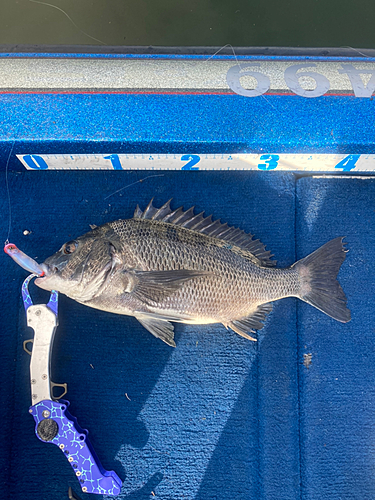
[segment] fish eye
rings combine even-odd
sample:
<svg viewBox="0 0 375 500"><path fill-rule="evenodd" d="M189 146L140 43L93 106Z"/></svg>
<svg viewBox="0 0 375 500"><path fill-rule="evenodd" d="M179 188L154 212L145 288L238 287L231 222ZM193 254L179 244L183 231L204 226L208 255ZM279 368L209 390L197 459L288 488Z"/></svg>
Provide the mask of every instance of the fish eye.
<svg viewBox="0 0 375 500"><path fill-rule="evenodd" d="M78 245L76 241L72 240L64 244L62 248L63 253L67 255L70 254L72 254L76 249Z"/></svg>

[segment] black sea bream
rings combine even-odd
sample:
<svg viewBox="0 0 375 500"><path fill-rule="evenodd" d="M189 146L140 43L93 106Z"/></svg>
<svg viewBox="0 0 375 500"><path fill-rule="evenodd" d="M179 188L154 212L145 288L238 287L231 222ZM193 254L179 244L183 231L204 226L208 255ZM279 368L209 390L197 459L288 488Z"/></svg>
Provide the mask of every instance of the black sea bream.
<svg viewBox="0 0 375 500"><path fill-rule="evenodd" d="M246 338L254 340L249 334L262 327L266 314L272 309L272 302L287 297L297 297L314 306L338 321L345 322L350 321L350 312L346 305L346 297L336 277L346 255L341 237L332 240L311 254L288 268L278 269L262 243L240 230L201 214L195 215L192 208L184 212L182 208L172 211L168 202L158 210L150 203L143 212L137 206L133 218L107 223L63 245L61 249L41 264L46 276L35 280L38 286L47 290L56 290L81 303L94 308L114 313L135 316L145 328L168 344L174 346L174 329L171 322L194 324L221 323Z"/></svg>

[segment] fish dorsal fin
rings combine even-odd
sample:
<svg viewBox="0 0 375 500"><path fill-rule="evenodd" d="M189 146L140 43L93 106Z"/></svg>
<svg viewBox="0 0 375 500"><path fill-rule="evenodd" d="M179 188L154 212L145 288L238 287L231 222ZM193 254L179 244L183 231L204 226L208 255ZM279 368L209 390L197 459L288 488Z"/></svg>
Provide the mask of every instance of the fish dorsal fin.
<svg viewBox="0 0 375 500"><path fill-rule="evenodd" d="M253 235L249 234L238 228L231 227L226 223L221 223L220 220L212 221L212 215L204 218L203 212L194 215L194 206L184 212L182 206L173 211L170 207L171 199L158 209L153 206L153 198L143 212L137 204L134 214L134 218L156 220L173 224L205 234L212 237L218 238L249 252L258 259L261 265L271 267L276 265L276 261L271 259L271 252L266 250L264 244L258 239L254 240Z"/></svg>

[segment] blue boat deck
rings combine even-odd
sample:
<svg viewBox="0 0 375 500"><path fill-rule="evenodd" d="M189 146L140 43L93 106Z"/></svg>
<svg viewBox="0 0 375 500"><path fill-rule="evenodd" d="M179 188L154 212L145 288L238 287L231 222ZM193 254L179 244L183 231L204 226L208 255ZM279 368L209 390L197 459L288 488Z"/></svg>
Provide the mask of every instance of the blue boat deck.
<svg viewBox="0 0 375 500"><path fill-rule="evenodd" d="M313 99L289 95L268 95L251 99L236 94L220 95L67 94L25 93L1 95L0 114L2 118L0 204L5 240L8 227L7 176L11 203L11 241L40 263L66 241L89 231L89 225L132 216L137 203L144 208L153 196L157 207L173 196L173 206L193 207L255 235L272 251L280 267L287 267L334 237L345 236L349 251L338 276L353 316L351 322L343 325L295 298L276 302L255 344L218 325L176 325L176 349L151 336L134 318L100 312L60 296L59 324L54 346L52 380L67 383L71 412L88 431L95 449L106 470L114 469L125 483L118 499L257 500L361 500L374 498L375 354L373 299L375 292L375 180L371 175L357 176L351 171L336 176L306 175L276 171L204 171L26 170L16 155L100 153L297 153L374 154L372 99L352 96L324 96ZM22 342L33 335L27 328L19 290L26 273L3 254L0 306L0 357L2 393L0 440L3 444L0 454L2 499L46 498L56 500L67 498L68 485L79 492L77 481L59 448L40 442L35 436L33 419L30 414L29 356L22 350ZM13 147L7 172L4 165ZM95 496L78 492L86 499Z"/></svg>
<svg viewBox="0 0 375 500"><path fill-rule="evenodd" d="M60 322L54 350L53 380L68 383L72 411L89 431L97 452L107 469L114 468L125 481L121 498L148 498L152 491L163 499L252 498L314 499L319 498L372 498L372 439L375 401L373 367L374 348L372 302L375 279L373 266L375 181L371 179L297 178L291 173L274 173L271 177L261 173L166 172L123 191L110 205L102 199L119 188L118 172L80 172L72 174L55 172L23 172L9 175L13 209L12 235L18 235L18 245L41 262L63 242L88 230L90 225L131 216L136 203L145 206L153 195L157 205L174 195L174 205L194 206L257 235L272 250L280 266L287 266L335 236L345 235L350 250L339 274L353 318L349 324L340 324L309 306L288 298L276 304L255 344L219 326L176 325L177 349L170 348L144 330L136 320L89 309L61 296ZM28 374L29 357L22 351L22 341L28 338L19 290L25 271L4 260L3 271L1 363L4 376L2 418L3 457L10 498L35 497L64 498L68 484L77 489L71 470L58 448L42 444L34 437L33 420L27 411L30 401ZM148 172L126 172L122 182L130 184L146 176ZM2 213L6 212L4 195Z"/></svg>

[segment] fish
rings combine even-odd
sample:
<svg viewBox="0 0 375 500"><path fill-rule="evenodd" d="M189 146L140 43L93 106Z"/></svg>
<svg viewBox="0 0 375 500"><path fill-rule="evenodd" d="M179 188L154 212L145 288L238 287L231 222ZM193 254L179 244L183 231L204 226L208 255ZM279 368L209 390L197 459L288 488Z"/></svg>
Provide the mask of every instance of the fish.
<svg viewBox="0 0 375 500"><path fill-rule="evenodd" d="M172 210L170 200L159 208L154 207L152 199L144 211L136 207L133 218L117 220L94 228L85 234L67 242L41 265L45 275L36 279L36 285L46 290L55 290L86 306L117 314L133 316L154 336L175 347L173 322L197 325L220 323L246 339L255 340L254 333L263 327L273 302L288 297L297 297L338 321L345 323L351 319L345 294L337 279L338 272L347 254L343 237L337 237L287 268L277 268L270 252L261 241L239 229L200 213L195 214L194 206L186 211L182 207Z"/></svg>

